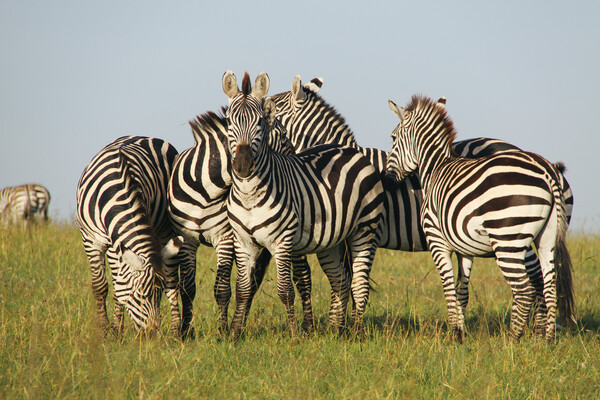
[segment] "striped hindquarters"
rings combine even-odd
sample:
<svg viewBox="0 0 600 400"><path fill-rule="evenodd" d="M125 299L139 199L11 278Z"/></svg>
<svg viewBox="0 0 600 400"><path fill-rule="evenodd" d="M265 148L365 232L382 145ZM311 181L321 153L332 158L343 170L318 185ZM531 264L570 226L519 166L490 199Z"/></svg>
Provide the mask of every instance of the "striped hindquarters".
<svg viewBox="0 0 600 400"><path fill-rule="evenodd" d="M0 219L6 223L12 222L13 223L33 218L34 215L39 214L47 221L48 215L48 208L50 200L50 195L48 190L43 186L39 184L28 184L12 187L6 187L0 191Z"/></svg>

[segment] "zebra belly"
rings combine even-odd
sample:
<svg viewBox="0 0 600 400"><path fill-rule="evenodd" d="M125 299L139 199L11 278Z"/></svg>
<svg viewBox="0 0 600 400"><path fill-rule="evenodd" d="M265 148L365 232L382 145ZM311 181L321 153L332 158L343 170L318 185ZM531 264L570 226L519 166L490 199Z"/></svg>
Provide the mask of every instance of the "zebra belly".
<svg viewBox="0 0 600 400"><path fill-rule="evenodd" d="M510 247L516 249L520 248L525 249L529 247L534 239L542 229L551 210L550 205L532 205L514 206L509 209L491 210L479 215L478 210L457 209L443 217L444 221L441 225L437 222L441 235L452 249L461 254L485 257L493 255L496 247Z"/></svg>

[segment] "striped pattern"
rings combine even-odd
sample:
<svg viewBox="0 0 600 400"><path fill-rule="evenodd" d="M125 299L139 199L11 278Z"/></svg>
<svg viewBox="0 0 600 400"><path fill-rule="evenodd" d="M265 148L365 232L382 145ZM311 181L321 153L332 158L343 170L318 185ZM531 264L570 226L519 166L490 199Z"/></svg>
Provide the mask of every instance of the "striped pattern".
<svg viewBox="0 0 600 400"><path fill-rule="evenodd" d="M352 132L341 115L317 94L323 83L322 78L316 78L303 86L298 75L293 81L291 91L278 94L272 97L277 107L277 116L287 130L291 140L297 151L321 144L335 143L356 148L368 157L378 170L384 171L387 153L378 149L359 147ZM422 204L422 192L417 173L398 183L383 180L385 193L382 228L383 232L379 247L405 251L423 251L427 249L424 233L420 224L420 208ZM486 138L476 138L453 143L454 150L463 157L474 158L486 156L504 151L521 150L517 147L501 140ZM539 299L543 298L543 285L541 267L534 251L530 247L526 257L526 266L531 279L535 286ZM568 219L572 213L573 197L570 187L561 172L560 176L564 190ZM468 301L468 276L462 275L460 279L459 299L465 308ZM536 318L535 330L545 333L546 326L542 325L546 314L545 303L541 301ZM445 97L437 101L445 105ZM559 303L563 302L563 297L559 297Z"/></svg>
<svg viewBox="0 0 600 400"><path fill-rule="evenodd" d="M529 278L536 290L536 303L537 307L535 313L534 328L534 332L541 336L545 335L546 329L546 319L547 311L543 293L543 279L541 266L537 255L531 246L526 253L525 262L526 267ZM452 146L456 154L462 157L471 158L485 157L503 152L516 150L521 151L519 147L501 140L481 137L478 138L454 142ZM560 163L554 165L560 172L559 176L563 190L567 219L570 222L572 214L574 199L572 191L569 184L564 176L564 166ZM468 303L468 286L469 276L465 276L459 269L459 285L457 289L459 303L465 309ZM568 308L569 296L559 296L557 300L559 310L565 310L559 314L564 325L570 325L573 317L569 313Z"/></svg>
<svg viewBox="0 0 600 400"><path fill-rule="evenodd" d="M174 165L169 185L169 212L174 230L186 239L181 252L187 254L180 266L183 328L184 332L190 329L193 317L192 304L195 296L196 252L200 244L214 247L217 254L217 270L214 288L214 293L220 312L220 330L225 333L228 329L228 307L231 296L230 279L234 256L233 234L227 217L226 200L231 184L231 165L227 140L227 121L221 113L207 112L190 122L195 142L194 146L182 152ZM299 257L294 260L294 278L303 301L305 329L311 330L313 326L312 311L310 300L310 272L305 257ZM271 258L269 252L265 251L259 257L254 290L259 287L266 268ZM274 151L291 152L290 142L269 142L269 146L278 146Z"/></svg>
<svg viewBox="0 0 600 400"><path fill-rule="evenodd" d="M238 337L248 312L252 286L252 274L256 260L262 248L266 248L275 258L277 269L277 290L287 312L291 332L295 332L294 291L291 279L290 263L293 255L316 253L332 287L333 296L330 323L340 326L348 299L348 274L343 267L343 241L347 240L352 261L352 280L350 287L355 305L354 316L355 329L360 330L369 292L368 279L378 239L380 218L382 207L382 188L378 173L366 158L353 148L334 146L319 146L295 155L283 154L272 151L267 144L275 105L269 98L262 107L261 100L268 90L269 80L265 73L260 74L253 90L246 73L240 93L234 74L229 71L223 77L223 86L230 103L227 111L229 144L233 160L232 188L227 203L228 215L234 231L238 272L236 295L236 310L233 322L234 337Z"/></svg>
<svg viewBox="0 0 600 400"><path fill-rule="evenodd" d="M524 262L526 253L534 242L537 249L543 276L543 292L547 307L546 338L553 341L555 334L557 284L568 288L569 314L572 301L571 265L566 248L566 232L568 225L564 195L560 174L556 167L536 154L519 151L510 151L478 159L467 159L454 156L451 145L456 133L443 105L424 97L415 96L406 110L390 102L390 106L402 121L392 133L394 144L387 161L387 169L398 179L403 179L418 168L424 192L421 220L431 254L440 274L447 304L450 324L461 341L464 330L464 313L458 302L451 257L452 252L457 252L461 274L468 276L475 256L494 256L513 293L513 306L511 316L511 334L516 340L520 337L535 295L535 289L527 273Z"/></svg>
<svg viewBox="0 0 600 400"><path fill-rule="evenodd" d="M11 223L15 224L21 222L27 224L28 221L33 219L36 215L41 215L46 222L48 219L48 209L50 201L50 195L48 190L43 186L39 184L27 184L13 187L7 187L0 190L0 221L5 225Z"/></svg>
<svg viewBox="0 0 600 400"><path fill-rule="evenodd" d="M210 112L189 123L194 135L195 145L181 153L173 168L168 190L169 213L174 231L184 236L185 242L181 252L187 253L186 261L180 264L180 288L182 303L182 328L184 332L190 330L193 317L192 305L196 292L196 254L198 246L202 244L215 247L217 255L217 275L214 287L214 291L221 314L221 329L227 329L227 308L231 296L230 277L234 257L232 236L225 208L225 200L231 184L230 165L226 145L226 122L223 116Z"/></svg>
<svg viewBox="0 0 600 400"><path fill-rule="evenodd" d="M180 244L176 241L168 244L165 253L161 253L161 245L165 245L172 235L167 213L167 185L172 166L177 156L175 148L163 140L136 136L126 136L116 140L104 148L95 156L84 170L77 186L77 224L80 229L92 276L92 286L100 323L103 328L109 328L105 302L108 291L108 285L105 272L105 255L109 261L114 285L115 312L113 330L119 334L123 328L123 306L127 311L137 328L153 330L159 322L158 305L161 293L161 284L166 275L168 291L176 291L175 273L169 267L166 274L163 268L163 258L171 259ZM174 325L178 323L179 316L174 315Z"/></svg>

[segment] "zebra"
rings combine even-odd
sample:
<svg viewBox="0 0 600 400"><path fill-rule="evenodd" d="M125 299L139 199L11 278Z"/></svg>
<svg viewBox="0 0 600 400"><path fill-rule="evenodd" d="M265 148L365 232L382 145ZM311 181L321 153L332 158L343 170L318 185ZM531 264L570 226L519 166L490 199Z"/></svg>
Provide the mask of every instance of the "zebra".
<svg viewBox="0 0 600 400"><path fill-rule="evenodd" d="M214 293L220 312L220 322L219 331L223 334L228 331L228 306L231 296L230 278L234 256L233 233L226 214L226 201L231 184L231 164L227 142L227 122L222 108L221 113L207 112L197 117L189 123L194 136L195 145L181 153L174 165L168 188L169 213L174 231L185 238L181 251L187 255L180 266L182 307L182 331L194 334L191 325L193 314L192 304L196 291L195 280L197 247L201 244L214 247L217 255L217 271L214 289ZM311 284L309 267L305 256L294 257L294 280L301 296L304 313L303 328L309 332L313 330L314 324L310 299ZM259 256L257 272L254 277L253 290L258 289L271 258L269 252L265 251ZM278 148L274 150L291 152L291 143L287 149ZM280 141L270 142L268 146L276 146Z"/></svg>
<svg viewBox="0 0 600 400"><path fill-rule="evenodd" d="M524 262L527 249L535 243L542 271L544 284L543 291L547 309L546 340L554 341L556 328L557 288L567 288L567 315L571 315L572 299L572 286L571 273L563 273L572 267L566 244L566 233L568 226L564 194L559 171L555 166L537 154L514 150L476 159L468 159L455 156L451 144L456 134L453 124L443 105L423 96L414 96L406 110L389 100L390 108L401 120L392 133L393 145L385 167L398 181L418 169L424 192L424 200L421 210L421 220L431 254L440 275L447 304L450 326L461 343L465 328L463 308L458 305L451 255L456 252L460 271L469 276L474 257L494 257L513 293L510 332L512 338L517 339L521 337L528 313L534 299L535 289L528 276Z"/></svg>
<svg viewBox="0 0 600 400"><path fill-rule="evenodd" d="M0 192L0 220L6 225L10 223L16 224L21 221L27 226L28 221L33 219L36 215L40 215L44 221L48 221L48 209L50 201L50 194L48 190L40 184L27 184L18 186L3 188Z"/></svg>
<svg viewBox="0 0 600 400"><path fill-rule="evenodd" d="M349 295L348 285L349 275L344 272L341 249L347 240L352 261L351 293L354 302L353 317L355 332L361 332L363 315L368 300L370 271L378 241L383 192L379 175L367 158L354 149L334 145L318 146L297 154L283 154L271 150L267 143L267 138L274 123L275 104L269 98L260 103L270 87L267 73L259 74L253 89L246 72L240 92L235 74L228 70L223 77L223 90L230 100L227 112L229 150L232 157L232 185L227 201L228 218L233 229L238 274L236 288L236 308L232 326L234 340L238 338L248 312L252 289L252 277L259 254L264 247L274 256L277 269L277 293L286 309L290 331L293 336L296 329L293 304L294 290L290 277L290 265L293 255L315 253L330 281L333 296L329 322L334 326L341 326Z"/></svg>
<svg viewBox="0 0 600 400"><path fill-rule="evenodd" d="M323 85L323 78L315 78L303 86L299 75L293 79L291 91L280 93L271 97L276 104L276 116L284 126L296 150L300 151L315 145L334 143L355 148L364 153L383 175L382 180L385 192L382 227L383 231L379 247L403 251L427 251L427 246L423 230L420 224L420 208L423 201L423 195L419 179L416 173L397 183L387 178L385 171L385 165L388 155L386 151L372 148L360 147L357 143L351 130L341 115L317 93ZM453 143L454 150L467 158L475 158L504 151L522 150L516 146L498 139L478 138L460 141ZM538 290L538 297L542 299L541 267L534 251L530 248L527 253L526 262L527 269ZM541 301L536 317L534 330L541 335L545 331L545 304ZM571 218L573 199L571 189L561 172L560 178L563 184L568 217ZM462 275L460 279L459 299L465 309L468 302L468 276ZM440 105L446 103L445 97L438 100ZM569 320L570 316L563 315L563 319ZM562 296L558 301L562 303Z"/></svg>
<svg viewBox="0 0 600 400"><path fill-rule="evenodd" d="M226 108L222 108L220 113L206 112L189 123L194 136L194 146L182 152L174 164L168 187L168 210L174 231L185 238L180 254L186 254L180 265L182 309L182 331L194 334L191 325L193 317L192 306L196 291L195 275L196 271L196 252L200 244L214 247L217 255L217 270L214 288L214 295L219 308L220 318L219 332L224 333L228 331L228 307L231 296L230 278L234 256L233 233L227 217L226 201L231 185L231 164L227 139L227 121L224 115ZM310 299L311 293L310 269L305 256L294 256L293 263L294 281L301 297L304 314L303 329L309 332L313 330L314 324ZM253 282L253 292L260 286L265 270L272 256L265 250L261 254L258 260ZM276 151L290 153L293 149L290 143L281 138L277 140L271 140L272 134L269 138L269 145ZM286 147L275 148L281 143L288 143Z"/></svg>
<svg viewBox="0 0 600 400"><path fill-rule="evenodd" d="M77 207L76 222L80 230L92 277L92 289L96 302L96 308L101 328L105 331L109 328L116 334L122 333L124 307L133 320L136 329L151 332L159 326L159 304L164 280L170 302L176 295L176 272L172 266L182 241L182 237L174 237L167 214L167 184L177 152L173 146L160 139L136 136L125 136L115 140L96 154L85 168L77 185ZM114 287L114 324L110 325L107 317L105 301L108 293L108 286L105 270L105 255L109 263ZM173 326L177 326L179 318L172 308ZM170 264L163 269L163 262Z"/></svg>

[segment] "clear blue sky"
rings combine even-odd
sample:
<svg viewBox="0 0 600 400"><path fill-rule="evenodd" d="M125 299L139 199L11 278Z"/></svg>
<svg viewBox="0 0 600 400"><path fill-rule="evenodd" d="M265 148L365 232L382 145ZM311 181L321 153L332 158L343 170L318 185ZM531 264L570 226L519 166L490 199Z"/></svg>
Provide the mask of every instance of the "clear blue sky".
<svg viewBox="0 0 600 400"><path fill-rule="evenodd" d="M75 188L81 172L96 152L115 138L130 134L159 137L170 141L180 152L194 144L187 121L208 110L216 110L228 100L220 87L223 72L231 68L240 78L246 70L254 77L263 70L271 77L270 95L290 89L293 77L299 73L305 82L317 76L325 78L320 94L343 114L354 131L359 144L389 150L391 146L390 134L398 119L388 108L387 99L406 105L413 93L448 98L448 109L458 131L458 139L482 136L500 138L556 161L565 161L575 198L573 228L600 231L600 77L600 2L517 1L485 2L416 1L254 2L157 2L147 1L105 2L4 0L0 4L0 187L38 181L48 187L52 195L51 216L62 219L73 218L75 207Z"/></svg>

